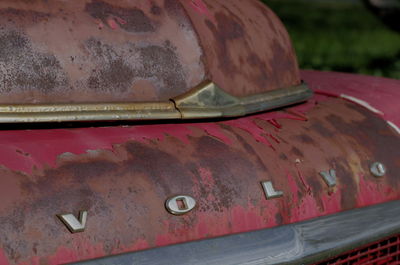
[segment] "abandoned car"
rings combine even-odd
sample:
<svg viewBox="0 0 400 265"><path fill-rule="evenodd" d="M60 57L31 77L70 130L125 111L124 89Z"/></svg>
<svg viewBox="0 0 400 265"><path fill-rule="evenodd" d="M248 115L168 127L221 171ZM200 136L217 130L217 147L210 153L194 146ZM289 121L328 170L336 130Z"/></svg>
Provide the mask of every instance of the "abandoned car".
<svg viewBox="0 0 400 265"><path fill-rule="evenodd" d="M75 1L53 0L1 0L0 5L0 133L0 265L111 264L215 265L254 264L400 264L400 104L400 80L349 74L300 70L292 44L285 27L270 9L257 0L87 0Z"/></svg>

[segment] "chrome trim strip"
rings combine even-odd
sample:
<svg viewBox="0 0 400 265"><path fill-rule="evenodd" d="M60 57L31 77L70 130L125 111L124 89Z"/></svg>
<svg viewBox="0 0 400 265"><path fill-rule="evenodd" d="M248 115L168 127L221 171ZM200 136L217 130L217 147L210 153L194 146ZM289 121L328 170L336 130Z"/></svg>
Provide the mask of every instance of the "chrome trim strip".
<svg viewBox="0 0 400 265"><path fill-rule="evenodd" d="M185 94L181 96L166 102L122 103L81 103L49 104L0 104L0 123L27 123L50 122L98 121L137 120L193 119L198 118L232 117L241 116L257 112L269 110L305 101L311 97L314 93L304 84L298 86L271 91L260 94L242 98L236 98L226 93L216 86L213 82L205 81L197 87Z"/></svg>
<svg viewBox="0 0 400 265"><path fill-rule="evenodd" d="M0 105L0 123L27 123L48 122L101 121L124 120L142 120L165 119L180 119L181 115L172 102L164 103L120 103L70 104L15 105Z"/></svg>
<svg viewBox="0 0 400 265"><path fill-rule="evenodd" d="M371 243L383 238L400 233L400 200L365 208L353 210L304 222L258 231L187 243L158 248L99 259L74 264L87 265L130 265L134 264L147 265L163 265L167 264L182 265L233 265L290 264L310 264L333 257L360 246Z"/></svg>
<svg viewBox="0 0 400 265"><path fill-rule="evenodd" d="M181 113L183 119L192 119L208 117L233 117L246 115L299 103L307 100L313 96L313 91L308 88L306 84L302 83L301 85L288 88L279 89L259 94L246 97L235 97L226 93L215 84L213 83L204 83L191 91L179 97L172 99L174 102L177 108Z"/></svg>

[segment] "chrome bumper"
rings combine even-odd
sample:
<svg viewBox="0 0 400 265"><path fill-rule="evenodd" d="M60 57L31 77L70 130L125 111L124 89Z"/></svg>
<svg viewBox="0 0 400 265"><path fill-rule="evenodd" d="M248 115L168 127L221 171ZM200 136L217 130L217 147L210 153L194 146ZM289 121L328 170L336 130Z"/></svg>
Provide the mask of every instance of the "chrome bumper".
<svg viewBox="0 0 400 265"><path fill-rule="evenodd" d="M82 265L206 265L232 265L245 264L250 265L273 264L308 264L324 260L338 255L355 248L395 234L400 233L400 201L394 201L387 203L345 212L308 221L269 229L205 240L186 243L136 252L94 260L76 263Z"/></svg>

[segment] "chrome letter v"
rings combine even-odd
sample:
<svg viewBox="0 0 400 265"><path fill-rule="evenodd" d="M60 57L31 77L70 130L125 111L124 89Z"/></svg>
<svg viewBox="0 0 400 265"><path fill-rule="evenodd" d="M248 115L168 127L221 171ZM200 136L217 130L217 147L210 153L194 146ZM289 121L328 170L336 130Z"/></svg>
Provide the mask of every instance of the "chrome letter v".
<svg viewBox="0 0 400 265"><path fill-rule="evenodd" d="M63 214L57 215L60 220L65 224L72 234L73 233L83 232L86 226L87 216L88 215L87 211L80 211L79 214L79 220L72 214Z"/></svg>

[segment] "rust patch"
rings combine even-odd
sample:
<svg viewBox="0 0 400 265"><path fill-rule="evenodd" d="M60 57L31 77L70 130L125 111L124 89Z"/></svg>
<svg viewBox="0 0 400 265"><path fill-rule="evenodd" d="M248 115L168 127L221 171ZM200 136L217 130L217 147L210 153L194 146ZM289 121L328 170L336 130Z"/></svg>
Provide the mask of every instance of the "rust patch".
<svg viewBox="0 0 400 265"><path fill-rule="evenodd" d="M254 165L249 161L243 160L240 165L234 165L227 161L237 161L241 159L245 153L239 152L232 152L232 150L227 149L225 144L211 137L202 137L197 140L196 147L197 151L195 155L199 162L199 166L210 170L214 179L215 184L209 187L209 190L202 190L205 194L212 193L216 199L212 204L214 209L221 212L232 207L236 203L238 198L240 198L240 188L245 181L240 177L243 173L252 174L254 175ZM227 179L223 179L222 176L231 176ZM234 173L238 171L242 173Z"/></svg>
<svg viewBox="0 0 400 265"><path fill-rule="evenodd" d="M310 144L315 144L314 138L313 140L309 135L308 135L304 133L296 136L294 137L296 138L303 143Z"/></svg>
<svg viewBox="0 0 400 265"><path fill-rule="evenodd" d="M182 94L205 80L205 70L201 60L202 51L193 28L182 7L177 2L177 17L169 15L163 6L164 0L154 0L142 3L89 0L78 3L69 1L46 1L6 1L0 5L0 20L3 22L0 31L0 103L18 104L88 102L134 102L165 101ZM114 30L103 29L106 25Z"/></svg>
<svg viewBox="0 0 400 265"><path fill-rule="evenodd" d="M399 178L394 172L390 172L390 169L394 170L398 168L400 158L399 157L400 143L398 135L389 131L387 123L381 119L378 115L373 114L366 109L350 103L346 103L348 108L354 111L363 117L361 121L355 122L350 118L345 117L332 114L326 120L338 131L342 134L350 135L355 143L361 146L365 146L368 151L364 151L356 149L360 157L366 157L366 152L371 156L367 159L363 159L363 167L367 169L368 175L370 180L378 181L373 177L369 171L371 164L375 162L382 162L389 170L386 177L392 187L396 187L399 183Z"/></svg>
<svg viewBox="0 0 400 265"><path fill-rule="evenodd" d="M175 48L171 46L171 42L167 42L162 46L151 45L140 47L132 43L128 43L121 48L117 50L113 47L98 40L90 39L86 43L87 48L91 54L92 60L98 61L98 68L93 69L92 73L88 80L88 87L94 90L106 91L111 89L114 91L125 92L131 89L135 82L139 80L150 80L155 79L160 81L156 85L156 94L160 97L165 97L171 94L171 91L179 91L184 92L183 90L186 86L184 71L176 53ZM126 57L137 58L142 63L138 63L134 60L126 60Z"/></svg>
<svg viewBox="0 0 400 265"><path fill-rule="evenodd" d="M182 7L179 2L180 1L172 0L164 0L164 7L165 9L168 13L169 14L176 17L181 17L182 11Z"/></svg>
<svg viewBox="0 0 400 265"><path fill-rule="evenodd" d="M255 53L251 53L247 59L247 62L253 67L258 70L253 73L251 79L260 87L262 87L268 84L270 78L272 78L273 77L269 77L267 72L268 66L266 62L261 60L259 56ZM275 77L278 78L278 76Z"/></svg>
<svg viewBox="0 0 400 265"><path fill-rule="evenodd" d="M277 225L281 225L284 224L284 220L282 215L281 213L277 213L275 216L275 220L277 224Z"/></svg>
<svg viewBox="0 0 400 265"><path fill-rule="evenodd" d="M241 25L235 20L231 17L228 16L223 13L218 13L215 15L217 23L216 27L210 20L206 20L205 22L207 26L213 34L218 43L216 54L221 57L218 63L219 67L226 75L230 76L234 76L238 70L231 58L230 49L228 49L228 42L236 39L240 39L244 37L245 32Z"/></svg>
<svg viewBox="0 0 400 265"><path fill-rule="evenodd" d="M2 8L4 9L0 9L0 19L3 18L7 18L7 22L10 23L17 23L30 24L30 25L45 21L47 21L51 17L51 13L39 12L30 10L26 10L13 8Z"/></svg>
<svg viewBox="0 0 400 265"><path fill-rule="evenodd" d="M319 133L321 136L326 137L334 137L334 133L330 130L325 127L323 123L319 120L316 120L312 122L311 129Z"/></svg>
<svg viewBox="0 0 400 265"><path fill-rule="evenodd" d="M325 211L325 210L321 196L325 191L326 193L326 189L324 189L322 185L324 184L316 177L320 177L319 172L314 171L312 175L308 176L307 180L307 184L309 185L311 189L310 192L311 192L314 199L315 199L320 211ZM303 197L303 194L302 194L298 197Z"/></svg>
<svg viewBox="0 0 400 265"><path fill-rule="evenodd" d="M285 154L281 153L279 156L280 159L283 160L288 160L288 158Z"/></svg>
<svg viewBox="0 0 400 265"><path fill-rule="evenodd" d="M51 54L41 52L32 47L30 40L26 35L14 30L0 30L0 72L2 72L0 76L0 92L32 91L35 90L45 93L57 90L67 89L67 77L56 57Z"/></svg>
<svg viewBox="0 0 400 265"><path fill-rule="evenodd" d="M170 42L167 41L163 47L151 45L146 47L140 48L140 51L143 62L143 75L149 77L155 76L159 79L163 81L164 90L160 90L160 94L165 97L165 94L171 94L170 91L177 90L181 90L182 93L184 92L182 89L186 87L185 78L182 66L175 52L175 48L172 47Z"/></svg>
<svg viewBox="0 0 400 265"><path fill-rule="evenodd" d="M188 132L185 136L186 142L165 134L159 139L150 137L155 132L159 135L167 131L165 125L137 126L128 129L123 127L114 128L115 133L128 134L135 139L150 138L141 142L129 141L115 144L112 150L96 150L96 144L88 144L95 150L79 155L65 153L60 156L55 167L36 170L28 175L1 168L2 184L0 188L1 203L0 208L1 246L12 265L24 262L28 265L33 251L46 265L47 259L54 256L59 246L72 251L69 262L163 245L271 227L283 223L296 222L357 207L365 207L367 203L360 203L360 197L374 193L369 203L380 203L400 197L396 150L400 148L399 136L380 118L358 106L336 99L328 99L307 113L308 121L285 119L278 120L282 127L277 131L266 121L254 123L254 117L218 122L215 127L221 128L221 133L231 139L228 143L211 136L197 124L173 124L174 132ZM164 208L165 199L176 194L185 194L195 197L199 207L187 215L179 217L171 215ZM89 211L88 225L84 233L74 237L54 215L65 212L77 214L81 209ZM75 129L71 137L76 137L88 149L82 138L112 144L116 139L101 129L92 135L92 128ZM26 137L33 142L37 136L44 142L53 142L66 152L69 148L65 137L58 138L57 131L32 137L32 132L26 130ZM378 180L368 176L369 161L379 160L388 167L390 175ZM269 180L286 195L278 200L266 200L259 182ZM276 152L255 138L255 133L268 135L272 130L283 140L275 145ZM318 172L334 168L337 173L337 186L334 191L328 189ZM312 128L316 120L320 121L325 129L331 131L336 137L330 137ZM360 174L366 174L368 183L376 184L370 191L358 183ZM41 154L52 151L53 145L43 145ZM306 135L312 140L313 144L302 141L298 135ZM94 246L101 246L101 253L90 254ZM146 246L135 246L138 240L146 242ZM258 117L268 119L272 118L269 113ZM298 152L305 156L297 162ZM37 159L38 154L31 154L32 159Z"/></svg>
<svg viewBox="0 0 400 265"><path fill-rule="evenodd" d="M85 11L89 13L92 17L96 19L100 19L104 24L108 24L110 19L114 19L118 23L121 28L129 32L140 33L150 32L154 32L156 28L154 24L150 18L141 10L136 8L129 8L117 7L103 1L98 0L94 0L91 2L86 4Z"/></svg>
<svg viewBox="0 0 400 265"><path fill-rule="evenodd" d="M292 78L294 70L292 70L298 68L297 64L297 60L295 56L295 52L289 53L287 51L288 47L276 39L272 41L271 47L271 51L272 57L270 61L267 65L274 68L275 75L269 76L270 81L275 86L279 87L280 83L284 80L289 80ZM263 68L265 69L267 67L267 66ZM261 78L265 76L262 75ZM264 84L266 83L264 80Z"/></svg>
<svg viewBox="0 0 400 265"><path fill-rule="evenodd" d="M224 90L236 96L246 96L276 89L298 85L300 80L296 57L288 35L278 18L264 5L258 1L247 1L233 0L228 2L220 0L203 0L208 10L207 15L192 6L191 1L183 1L182 4L189 15L199 36L202 46L206 48L204 52L210 78Z"/></svg>
<svg viewBox="0 0 400 265"><path fill-rule="evenodd" d="M165 142L149 141L145 143L129 142L115 146L113 151L92 151L81 156L65 155L58 161L58 168L37 172L31 176L21 175L8 171L1 172L9 178L18 180L14 187L7 187L24 195L17 196L0 216L0 225L7 233L0 239L8 258L15 264L25 261L34 247L40 256L50 255L55 252L58 246L64 246L72 249L81 243L70 237L69 232L54 215L65 212L77 214L82 209L89 211L88 225L83 236L93 245L101 242L105 256L120 253L119 247L130 247L138 238L144 238L154 246L157 235L165 233L169 228L171 233L183 226L189 228L195 226L197 221L195 217L187 219L175 218L164 209L164 201L172 195L192 192L199 204L199 212L208 212L225 213L228 209L238 205L247 206L247 198L243 196L243 187L247 186L248 178L254 179L257 175L256 167L251 160L246 159L247 155L239 146L232 148L212 137L203 134L191 138L189 146L172 137L166 137ZM42 231L29 241L31 229ZM201 171L209 171L211 175L207 178ZM258 188L258 184L248 189ZM103 229L105 223L109 229ZM40 229L43 224L47 229ZM152 235L148 234L151 229Z"/></svg>
<svg viewBox="0 0 400 265"><path fill-rule="evenodd" d="M354 176L354 174L349 166L348 162L345 158L337 157L328 161L336 171L337 181L339 181L343 189L341 196L341 206L343 210L347 210L351 209L355 207L357 202L357 197L359 189L357 181L357 176Z"/></svg>
<svg viewBox="0 0 400 265"><path fill-rule="evenodd" d="M299 157L303 158L304 156L303 152L299 149L297 147L293 147L291 151L293 154Z"/></svg>
<svg viewBox="0 0 400 265"><path fill-rule="evenodd" d="M160 7L156 4L153 2L152 1L152 5L150 11L152 14L158 16L162 14L162 10L161 7Z"/></svg>

